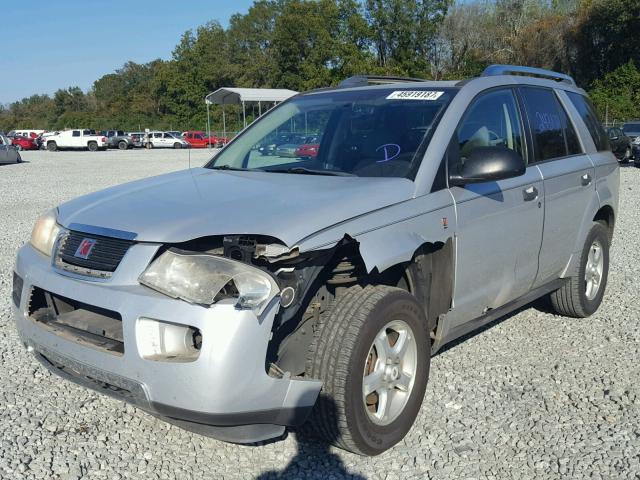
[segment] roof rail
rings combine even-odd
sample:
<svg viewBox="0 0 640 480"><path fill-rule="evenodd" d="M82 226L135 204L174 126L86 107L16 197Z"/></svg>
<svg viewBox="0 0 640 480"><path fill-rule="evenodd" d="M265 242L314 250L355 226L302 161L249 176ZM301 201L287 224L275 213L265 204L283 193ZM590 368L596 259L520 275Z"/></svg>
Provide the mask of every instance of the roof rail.
<svg viewBox="0 0 640 480"><path fill-rule="evenodd" d="M511 74L539 77L553 80L559 82L563 82L572 85L577 85L571 76L561 73L545 69L531 67L511 65L505 65L495 64L486 67L481 76L513 75Z"/></svg>
<svg viewBox="0 0 640 480"><path fill-rule="evenodd" d="M427 80L416 78L410 77L390 76L360 75L347 78L338 84L338 88L348 88L373 85L399 83L412 82L423 82Z"/></svg>

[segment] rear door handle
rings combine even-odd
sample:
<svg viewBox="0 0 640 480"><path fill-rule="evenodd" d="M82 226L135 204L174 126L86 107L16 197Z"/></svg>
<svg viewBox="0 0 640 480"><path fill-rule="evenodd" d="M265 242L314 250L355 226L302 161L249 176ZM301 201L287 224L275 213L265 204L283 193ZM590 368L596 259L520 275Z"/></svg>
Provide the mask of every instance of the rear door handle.
<svg viewBox="0 0 640 480"><path fill-rule="evenodd" d="M523 190L523 195L524 201L532 201L537 199L538 197L538 189L534 186L530 186L524 189Z"/></svg>
<svg viewBox="0 0 640 480"><path fill-rule="evenodd" d="M589 173L585 173L585 174L581 176L581 183L583 186L587 186L591 184L592 180L592 178L590 174Z"/></svg>

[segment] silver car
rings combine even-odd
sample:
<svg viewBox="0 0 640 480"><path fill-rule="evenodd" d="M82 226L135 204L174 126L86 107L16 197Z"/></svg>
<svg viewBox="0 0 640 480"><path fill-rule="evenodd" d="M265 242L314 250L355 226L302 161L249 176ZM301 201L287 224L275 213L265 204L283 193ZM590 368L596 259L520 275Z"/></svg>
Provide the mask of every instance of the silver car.
<svg viewBox="0 0 640 480"><path fill-rule="evenodd" d="M5 135L0 134L0 164L15 163L21 163L22 159L20 153L16 147L12 143L11 139Z"/></svg>
<svg viewBox="0 0 640 480"><path fill-rule="evenodd" d="M403 439L419 412L427 384L431 355L450 341L540 297L547 296L554 311L564 316L587 317L598 309L605 290L618 200L619 168L588 98L569 76L549 71L510 66L491 66L480 77L462 81L433 82L356 77L331 90L314 91L292 97L249 126L205 166L117 186L67 202L45 214L36 222L30 242L18 251L12 292L17 326L25 346L53 373L127 402L185 428L232 442L253 442L281 436L287 427L308 423L309 429L340 447L364 455L376 455ZM307 128L319 133L321 139L317 157L295 160L264 156L254 148L281 131Z"/></svg>

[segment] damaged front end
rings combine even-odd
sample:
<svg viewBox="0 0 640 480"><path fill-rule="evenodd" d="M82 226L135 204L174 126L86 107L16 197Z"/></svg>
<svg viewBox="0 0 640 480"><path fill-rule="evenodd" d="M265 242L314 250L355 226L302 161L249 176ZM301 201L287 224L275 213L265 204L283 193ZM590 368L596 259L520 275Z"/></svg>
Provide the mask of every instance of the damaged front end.
<svg viewBox="0 0 640 480"><path fill-rule="evenodd" d="M289 247L276 238L256 235L228 235L220 237L208 237L166 247L155 261L159 261L166 255L196 258L206 254L220 269L227 260L237 266L241 265L258 277L264 277L263 282L253 281L251 290L242 286L242 276L233 277L232 273L222 274L214 268L210 272L215 280L216 285L206 289L210 293L206 303L218 301L235 302L236 308L243 308L242 304L249 297L257 301L278 297L279 311L275 317L268 351L265 361L265 368L269 375L280 377L287 375L304 376L306 352L311 341L314 325L323 311L327 310L331 302L341 290L358 283L360 277L367 272L359 255L357 242L348 236L330 248L301 253L297 246ZM204 299L188 298L184 300L199 303ZM267 294L267 283L272 287ZM140 281L146 284L144 275Z"/></svg>

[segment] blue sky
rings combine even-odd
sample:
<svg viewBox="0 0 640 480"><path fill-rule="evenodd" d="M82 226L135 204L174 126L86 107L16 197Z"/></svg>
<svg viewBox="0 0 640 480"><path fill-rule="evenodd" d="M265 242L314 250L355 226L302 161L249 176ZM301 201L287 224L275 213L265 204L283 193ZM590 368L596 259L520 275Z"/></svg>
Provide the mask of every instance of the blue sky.
<svg viewBox="0 0 640 480"><path fill-rule="evenodd" d="M52 93L58 89L77 85L86 91L95 80L121 66L128 60L142 63L158 58L168 59L183 32L215 19L226 26L232 13L246 13L253 0L190 0L182 2L159 0L141 0L135 1L113 0L100 2L93 0L34 0L30 2L7 2L0 11L0 45L2 49L0 64L0 103L7 103L38 93Z"/></svg>

